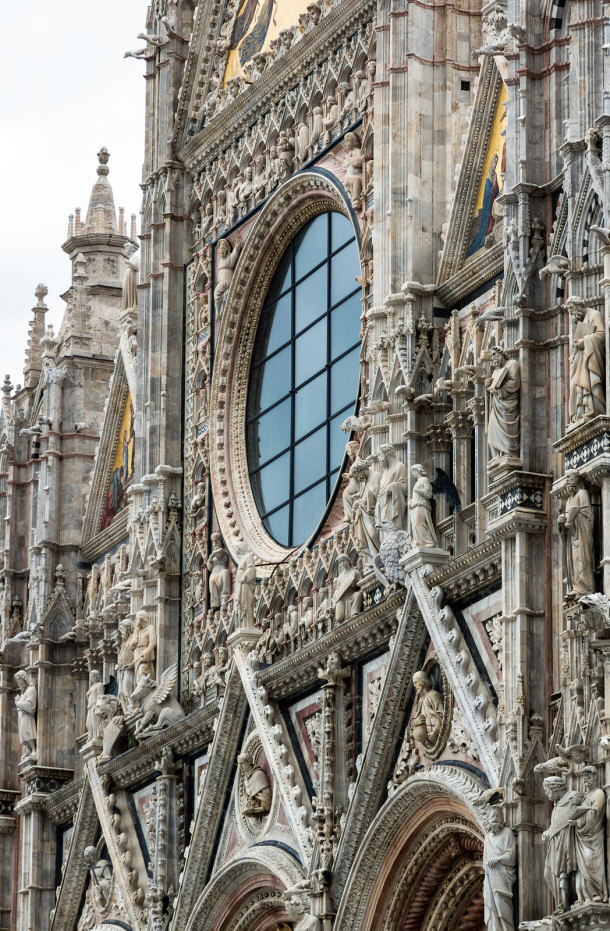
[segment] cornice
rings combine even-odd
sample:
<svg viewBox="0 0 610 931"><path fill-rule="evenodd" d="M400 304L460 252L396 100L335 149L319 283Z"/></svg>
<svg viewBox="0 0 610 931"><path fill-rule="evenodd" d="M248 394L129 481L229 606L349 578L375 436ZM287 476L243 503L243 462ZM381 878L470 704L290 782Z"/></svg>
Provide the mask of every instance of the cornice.
<svg viewBox="0 0 610 931"><path fill-rule="evenodd" d="M318 668L332 650L338 650L345 665L387 643L397 628L397 613L404 603L406 591L402 589L386 600L332 630L319 639L305 645L295 653L259 672L258 681L265 686L274 700L282 700L318 682Z"/></svg>
<svg viewBox="0 0 610 931"><path fill-rule="evenodd" d="M156 772L156 763L162 751L171 748L176 757L182 757L209 743L213 732L213 724L219 709L219 701L215 700L184 718L171 727L157 734L145 741L136 748L125 752L112 760L99 766L100 774L111 778L114 785L120 788L127 787L141 781Z"/></svg>
<svg viewBox="0 0 610 931"><path fill-rule="evenodd" d="M457 558L452 559L427 577L427 581L431 587L438 586L443 589L449 601L454 601L466 593L470 594L487 587L501 578L501 544L499 540L492 538L484 541Z"/></svg>

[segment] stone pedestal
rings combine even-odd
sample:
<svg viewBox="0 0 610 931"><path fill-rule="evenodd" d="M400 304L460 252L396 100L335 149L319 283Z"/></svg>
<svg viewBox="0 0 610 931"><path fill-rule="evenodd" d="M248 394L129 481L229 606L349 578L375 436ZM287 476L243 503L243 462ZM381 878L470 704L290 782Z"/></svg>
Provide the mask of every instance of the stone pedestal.
<svg viewBox="0 0 610 931"><path fill-rule="evenodd" d="M421 566L425 569L427 574L444 565L450 559L450 554L446 551L439 548L431 547L429 548L421 547L411 549L400 561L406 573Z"/></svg>

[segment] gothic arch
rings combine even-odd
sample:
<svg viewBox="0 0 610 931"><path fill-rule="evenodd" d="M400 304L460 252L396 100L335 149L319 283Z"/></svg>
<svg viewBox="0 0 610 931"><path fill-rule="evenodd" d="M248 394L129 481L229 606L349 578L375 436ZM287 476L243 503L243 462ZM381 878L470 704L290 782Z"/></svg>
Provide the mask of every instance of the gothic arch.
<svg viewBox="0 0 610 931"><path fill-rule="evenodd" d="M431 768L407 781L387 802L371 825L350 872L336 918L335 931L417 931L434 928L440 931L474 931L482 926L482 855L484 831L473 803L484 787L479 778L455 766L440 765Z"/></svg>
<svg viewBox="0 0 610 931"><path fill-rule="evenodd" d="M294 857L275 846L255 846L249 850L247 856L231 862L220 870L206 888L193 909L185 931L197 931L204 927L209 931L262 931L267 928L270 920L284 921L288 919L282 897L282 892L304 878L301 868Z"/></svg>

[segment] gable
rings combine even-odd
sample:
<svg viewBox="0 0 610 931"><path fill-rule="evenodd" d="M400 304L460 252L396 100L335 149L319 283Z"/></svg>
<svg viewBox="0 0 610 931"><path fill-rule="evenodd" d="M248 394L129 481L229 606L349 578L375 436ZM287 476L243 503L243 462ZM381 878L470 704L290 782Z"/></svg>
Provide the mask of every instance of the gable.
<svg viewBox="0 0 610 931"><path fill-rule="evenodd" d="M484 57L474 106L461 164L457 186L439 269L437 284L439 296L449 306L480 286L503 268L503 210L498 198L502 191L506 153L505 140L507 90L493 58Z"/></svg>
<svg viewBox="0 0 610 931"><path fill-rule="evenodd" d="M109 394L92 476L90 490L85 517L81 547L86 558L92 561L124 540L127 535L127 507L126 490L133 480L135 460L135 416L132 396L126 374L122 353L119 351L114 373L111 380Z"/></svg>

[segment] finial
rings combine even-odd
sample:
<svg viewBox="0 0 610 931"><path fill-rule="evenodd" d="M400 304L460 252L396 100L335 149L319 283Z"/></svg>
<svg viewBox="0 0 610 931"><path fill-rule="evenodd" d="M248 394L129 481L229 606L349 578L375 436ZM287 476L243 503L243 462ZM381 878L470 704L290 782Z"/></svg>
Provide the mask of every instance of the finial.
<svg viewBox="0 0 610 931"><path fill-rule="evenodd" d="M45 307L44 299L48 292L48 288L43 283L39 283L36 288L35 293L39 307Z"/></svg>
<svg viewBox="0 0 610 931"><path fill-rule="evenodd" d="M107 165L110 155L110 154L105 146L102 146L100 150L97 154L98 159L99 163L97 170L97 174L101 176L109 174L109 169Z"/></svg>
<svg viewBox="0 0 610 931"><path fill-rule="evenodd" d="M10 396L13 387L12 385L10 376L7 374L5 377L2 387L2 391L5 395Z"/></svg>

